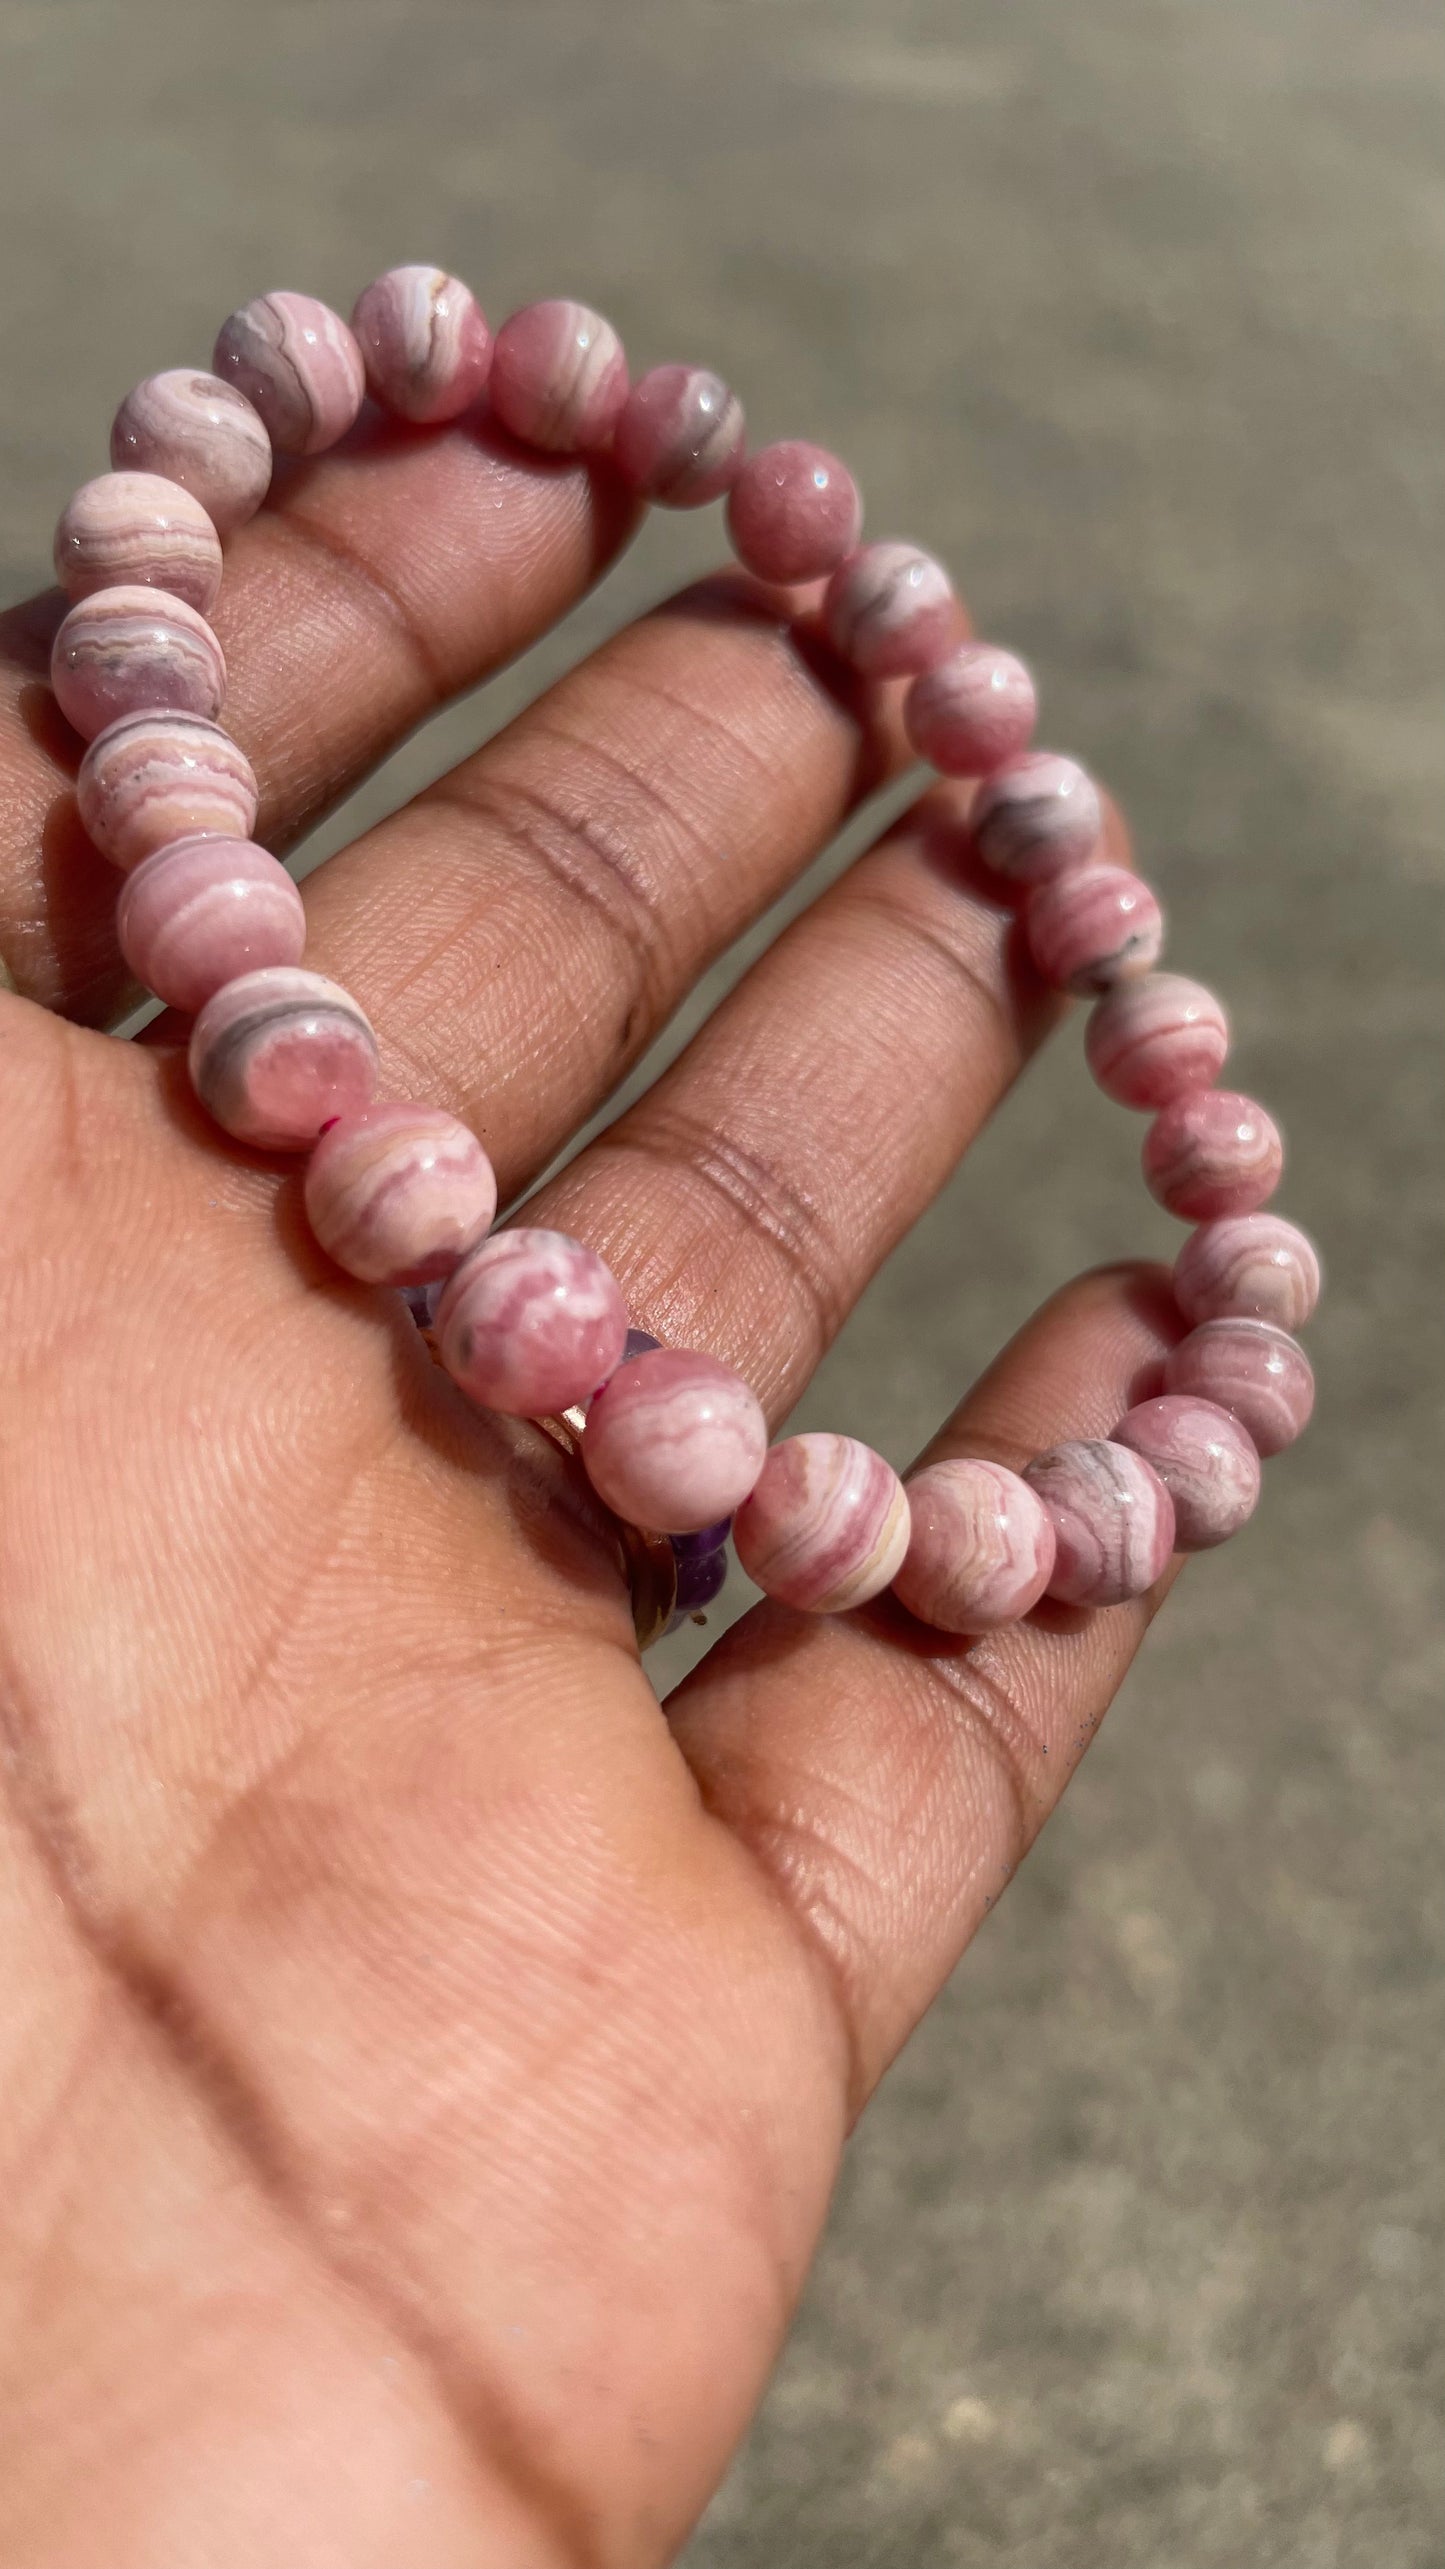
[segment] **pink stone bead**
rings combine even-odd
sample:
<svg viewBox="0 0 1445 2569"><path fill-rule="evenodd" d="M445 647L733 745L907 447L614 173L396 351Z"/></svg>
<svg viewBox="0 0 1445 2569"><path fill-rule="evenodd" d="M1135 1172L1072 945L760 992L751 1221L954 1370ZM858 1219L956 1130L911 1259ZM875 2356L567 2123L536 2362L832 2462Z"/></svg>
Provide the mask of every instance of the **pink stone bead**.
<svg viewBox="0 0 1445 2569"><path fill-rule="evenodd" d="M1087 1607L1114 1606L1147 1592L1164 1572L1175 1546L1174 1506L1165 1486L1144 1459L1122 1445L1098 1439L1065 1442L1034 1459L1025 1476L1043 1504L1054 1529L1057 1550L1047 1594L1064 1602Z"/></svg>
<svg viewBox="0 0 1445 2569"><path fill-rule="evenodd" d="M1313 1412L1315 1389L1313 1372L1305 1352L1291 1336L1269 1323L1244 1317L1213 1320L1193 1330L1167 1357L1164 1374L1166 1391L1213 1402L1233 1415L1247 1431L1261 1455L1269 1457L1287 1448L1303 1431Z"/></svg>
<svg viewBox="0 0 1445 2569"><path fill-rule="evenodd" d="M213 374L179 368L145 379L123 400L112 427L109 453L115 469L148 471L186 488L205 510L224 540L253 515L267 494L273 468L272 446L262 419L242 393Z"/></svg>
<svg viewBox="0 0 1445 2569"><path fill-rule="evenodd" d="M1045 1592L1055 1564L1056 1544L1053 1526L1039 1497L1018 1474L983 1458L961 1457L925 1467L907 1482L913 1530L906 1559L893 1584L906 1609L930 1626L951 1633L981 1633L1010 1624L1029 1612Z"/></svg>
<svg viewBox="0 0 1445 2569"><path fill-rule="evenodd" d="M458 417L480 397L491 369L492 341L485 317L471 290L460 280L431 266L411 265L390 270L372 282L358 298L350 323L364 362L368 387L375 401L416 424L438 424Z"/></svg>
<svg viewBox="0 0 1445 2569"><path fill-rule="evenodd" d="M1273 1213L1254 1213L1205 1223L1184 1243L1173 1268L1175 1298L1182 1316L1193 1325L1217 1318L1249 1317L1268 1321L1289 1332L1308 1322L1318 1304L1322 1281L1317 1253L1305 1233Z"/></svg>
<svg viewBox="0 0 1445 2569"><path fill-rule="evenodd" d="M592 1404L582 1441L582 1459L599 1497L626 1521L660 1533L683 1534L702 1530L735 1512L757 1483L767 1452L767 1427L761 1407L745 1381L733 1369L702 1353L658 1348L616 1372Z"/></svg>
<svg viewBox="0 0 1445 2569"><path fill-rule="evenodd" d="M1102 840L1103 810L1097 784L1075 760L1043 751L1023 753L996 770L979 789L970 813L970 832L979 858L993 871L1014 882L1033 885L1097 858Z"/></svg>
<svg viewBox="0 0 1445 2569"><path fill-rule="evenodd" d="M511 1415L546 1418L588 1400L620 1364L627 1335L627 1314L619 1286L600 1256L563 1233L521 1226L495 1235L470 1255L448 1282L437 1308L435 1328L443 1365L463 1390L480 1405Z"/></svg>
<svg viewBox="0 0 1445 2569"><path fill-rule="evenodd" d="M896 1576L909 1545L909 1503L899 1478L882 1458L859 1441L839 1434L808 1433L785 1440L768 1452L759 1477L735 1519L733 1531L738 1560L763 1592L794 1609L825 1614L845 1613L880 1594Z"/></svg>
<svg viewBox="0 0 1445 2569"><path fill-rule="evenodd" d="M1127 1107L1158 1110L1190 1092L1207 1089L1225 1063L1230 1039L1229 1021L1222 1003L1205 986L1180 975L1157 973L1121 984L1102 998L1091 1014L1085 1038L1086 1060L1102 1092Z"/></svg>
<svg viewBox="0 0 1445 2569"><path fill-rule="evenodd" d="M911 684L903 706L904 727L913 749L947 776L986 777L1027 749L1037 721L1037 699L1033 680L1025 664L1006 650L981 642L965 642Z"/></svg>
<svg viewBox="0 0 1445 2569"><path fill-rule="evenodd" d="M267 967L226 983L206 1004L193 1026L189 1049L190 1074L197 1096L218 1123L237 1139L259 1149L298 1150L310 1147L329 1120L365 1107L373 1094L379 1065L374 1034L362 1010L343 988L319 975L291 967Z"/></svg>
<svg viewBox="0 0 1445 2569"><path fill-rule="evenodd" d="M1103 994L1119 983L1143 976L1154 966L1162 947L1164 925L1161 907L1151 888L1126 868L1093 864L1050 879L1031 895L1025 921L1030 954L1041 976L1054 987L1080 995Z"/></svg>
<svg viewBox="0 0 1445 2569"><path fill-rule="evenodd" d="M61 711L83 738L91 739L127 714L171 710L215 719L225 698L226 668L220 643L206 621L187 602L152 587L120 587L96 592L73 606L61 625L52 651L51 680Z"/></svg>
<svg viewBox="0 0 1445 2569"><path fill-rule="evenodd" d="M619 465L640 492L659 505L689 509L712 501L730 488L742 463L745 434L744 408L722 379L702 368L671 363L648 371L633 385L617 423L614 448Z"/></svg>
<svg viewBox="0 0 1445 2569"><path fill-rule="evenodd" d="M1175 1506L1175 1546L1185 1553L1213 1548L1233 1536L1256 1510L1262 1478L1258 1451L1244 1427L1229 1413L1210 1401L1171 1393L1134 1406L1114 1431L1113 1441L1141 1455L1163 1482Z"/></svg>
<svg viewBox="0 0 1445 2569"><path fill-rule="evenodd" d="M874 679L919 675L946 656L958 633L960 613L952 582L942 565L915 545L899 541L877 541L852 551L833 574L823 604L823 624L834 650L863 676Z"/></svg>
<svg viewBox="0 0 1445 2569"><path fill-rule="evenodd" d="M793 585L830 575L856 544L862 523L862 504L856 483L846 466L824 448L802 440L783 440L765 446L745 461L729 493L727 516L729 538L740 561L755 577L772 584Z"/></svg>
<svg viewBox="0 0 1445 2569"><path fill-rule="evenodd" d="M222 557L219 536L203 507L183 487L157 475L117 471L88 482L75 493L59 520L54 547L54 566L59 583L73 601L117 585L156 587L182 599L205 615L221 589Z"/></svg>
<svg viewBox="0 0 1445 2569"><path fill-rule="evenodd" d="M204 834L236 839L250 838L259 804L256 777L245 755L218 725L200 716L174 712L140 712L110 725L90 743L79 770L76 789L82 825L98 850L125 870L178 838Z"/></svg>
<svg viewBox="0 0 1445 2569"><path fill-rule="evenodd" d="M313 455L333 446L354 425L366 388L362 355L346 323L324 303L302 294L280 290L257 298L230 315L218 335L213 356L215 373L236 387L255 407L275 447L292 454Z"/></svg>
<svg viewBox="0 0 1445 2569"><path fill-rule="evenodd" d="M316 1238L338 1264L363 1282L417 1287L449 1275L485 1236L496 1211L497 1185L491 1162L467 1126L440 1108L407 1102L374 1104L329 1125L312 1151L305 1182L306 1211Z"/></svg>
<svg viewBox="0 0 1445 2569"><path fill-rule="evenodd" d="M1234 1091L1194 1090L1162 1109L1146 1137L1143 1154L1144 1179L1158 1203L1184 1220L1198 1221L1257 1211L1275 1193L1283 1170L1284 1152L1280 1131L1262 1107Z"/></svg>
<svg viewBox="0 0 1445 2569"><path fill-rule="evenodd" d="M629 391L624 346L610 323L582 303L554 298L525 306L502 324L495 341L490 382L491 407L506 428L521 441L546 451L564 453L601 451L610 443Z"/></svg>
<svg viewBox="0 0 1445 2569"><path fill-rule="evenodd" d="M298 888L276 858L249 840L193 835L156 850L126 876L117 910L117 934L121 950L135 977L169 1005L193 1014L225 984L266 967L299 965L305 946L305 913Z"/></svg>

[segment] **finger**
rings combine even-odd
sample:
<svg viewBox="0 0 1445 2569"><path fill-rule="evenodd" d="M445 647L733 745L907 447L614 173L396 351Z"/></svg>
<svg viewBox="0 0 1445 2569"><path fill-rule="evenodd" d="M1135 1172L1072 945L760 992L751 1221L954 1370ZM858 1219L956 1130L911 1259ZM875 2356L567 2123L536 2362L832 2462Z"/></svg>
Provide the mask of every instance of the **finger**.
<svg viewBox="0 0 1445 2569"><path fill-rule="evenodd" d="M567 1230L597 1248L621 1278L635 1319L672 1343L703 1346L741 1368L775 1420L789 1409L863 1287L937 1192L1061 1010L1030 967L1014 917L964 857L965 793L943 786L927 796L777 941L651 1091L526 1206L526 1218Z"/></svg>
<svg viewBox="0 0 1445 2569"><path fill-rule="evenodd" d="M767 592L734 578L697 587L616 635L468 761L307 879L308 960L355 992L379 1031L387 1089L447 1104L473 1124L493 1157L505 1196L527 1183L615 1086L706 967L811 862L859 799L908 757L897 720L898 690L860 689Z"/></svg>
<svg viewBox="0 0 1445 2569"><path fill-rule="evenodd" d="M231 675L224 721L255 764L262 792L257 835L284 851L417 723L545 632L617 553L636 524L636 506L613 471L532 456L482 421L423 438L371 421L343 448L311 465L283 467L266 507L231 540L215 621ZM117 878L83 836L71 788L81 749L48 694L49 647L66 602L53 592L0 619L0 950L18 987L48 1005L100 1021L126 985L111 932Z"/></svg>
<svg viewBox="0 0 1445 2569"><path fill-rule="evenodd" d="M1060 1794L1116 1691L1170 1581L1146 1598L1103 1612L1044 1607L1022 1623L963 1646L914 1622L890 1599L863 1616L813 1620L764 1604L731 1631L669 1701L677 1737L710 1809L737 1834L790 1912L817 1961L845 2032L855 2112L1007 1883ZM1164 1270L1141 1265L1092 1274L1067 1287L1011 1342L924 1458L978 1452L1017 1467L1060 1437L1108 1434L1127 1407L1156 1388L1160 1359L1182 1331Z"/></svg>

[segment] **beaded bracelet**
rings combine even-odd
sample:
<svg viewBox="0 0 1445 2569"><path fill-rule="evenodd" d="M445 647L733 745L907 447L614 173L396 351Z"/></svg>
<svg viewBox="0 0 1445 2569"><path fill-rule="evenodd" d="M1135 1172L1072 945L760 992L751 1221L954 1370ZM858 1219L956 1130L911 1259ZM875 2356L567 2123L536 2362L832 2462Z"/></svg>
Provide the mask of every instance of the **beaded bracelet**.
<svg viewBox="0 0 1445 2569"><path fill-rule="evenodd" d="M122 402L111 437L112 472L83 486L60 518L54 563L72 604L54 643L52 685L86 749L77 784L84 827L123 874L117 933L127 964L163 1002L195 1016L188 1057L196 1095L230 1136L261 1151L306 1151L305 1208L321 1247L355 1279L403 1289L449 1375L479 1406L535 1420L573 1449L622 1531L642 1638L711 1603L725 1579L727 1538L759 1587L795 1608L839 1613L893 1588L914 1616L948 1633L978 1634L1020 1618L1045 1597L1107 1607L1148 1590L1173 1553L1222 1543L1255 1509L1261 1462L1298 1436L1313 1407L1312 1369L1293 1336L1319 1298L1319 1263L1305 1235L1264 1210L1283 1170L1280 1134L1262 1107L1214 1087L1230 1043L1224 1008L1198 983L1157 971L1164 919L1149 887L1104 855L1101 796L1074 760L1031 750L1037 706L1030 672L1006 650L967 640L948 573L911 543L861 542L861 499L847 468L817 445L783 440L746 455L742 405L714 374L673 363L630 382L621 342L606 320L574 301L534 303L492 335L469 288L439 271L409 266L370 284L347 324L311 297L271 293L229 317L208 374L178 370L147 379ZM368 390L377 404L421 426L453 420L484 396L512 436L549 454L611 455L641 497L676 508L726 497L729 535L743 567L774 587L827 581L822 624L839 656L865 679L908 679L903 721L912 747L945 775L978 783L967 826L971 851L1022 904L1031 960L1050 986L1095 997L1086 1058L1106 1095L1154 1114L1142 1155L1149 1191L1195 1228L1173 1271L1187 1334L1164 1361L1162 1394L1132 1407L1109 1438L1063 1442L1017 1473L968 1457L928 1465L905 1486L881 1456L842 1434L800 1434L770 1448L760 1402L736 1370L631 1329L619 1284L597 1254L564 1235L522 1225L492 1232L498 1190L486 1153L456 1117L418 1102L375 1103L378 1045L363 1011L341 987L303 968L304 908L284 866L251 839L258 793L249 761L218 725L227 674L208 616L221 584L222 542L262 504L276 451L314 456L346 435Z"/></svg>

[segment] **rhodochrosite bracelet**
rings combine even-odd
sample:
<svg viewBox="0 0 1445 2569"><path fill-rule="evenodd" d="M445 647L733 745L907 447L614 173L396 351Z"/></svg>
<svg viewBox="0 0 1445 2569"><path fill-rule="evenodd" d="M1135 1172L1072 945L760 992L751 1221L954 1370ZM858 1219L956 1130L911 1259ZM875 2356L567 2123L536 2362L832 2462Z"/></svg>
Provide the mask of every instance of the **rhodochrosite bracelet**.
<svg viewBox="0 0 1445 2569"><path fill-rule="evenodd" d="M1074 760L1032 749L1037 700L1028 670L1006 650L969 639L944 568L909 542L860 542L862 502L847 468L818 446L790 439L747 455L741 404L714 374L674 363L632 381L608 322L574 301L529 305L492 334L465 284L416 266L374 281L347 323L308 296L270 293L229 317L208 373L178 370L147 379L122 402L111 436L112 471L77 491L58 524L55 569L72 603L54 643L53 686L63 712L88 743L77 784L84 827L123 874L117 933L129 966L160 999L195 1016L188 1061L197 1096L227 1133L257 1150L307 1153L305 1207L321 1247L355 1279L405 1290L449 1375L482 1407L537 1420L574 1443L596 1492L653 1566L641 1631L707 1605L723 1584L728 1536L761 1588L799 1609L841 1612L892 1587L910 1612L947 1633L979 1633L1024 1616L1043 1597L1104 1607L1146 1591L1173 1553L1223 1542L1256 1506L1261 1462L1298 1436L1313 1406L1312 1370L1293 1334L1317 1303L1320 1271L1307 1238L1265 1208L1282 1174L1281 1137L1263 1108L1215 1086L1230 1044L1224 1008L1198 983L1155 969L1164 936L1159 902L1135 873L1105 859L1100 793ZM511 436L551 454L610 455L642 496L678 508L725 497L729 535L745 569L774 586L827 581L822 620L833 647L863 677L908 679L903 716L912 746L945 775L978 782L967 826L970 851L1022 907L1031 959L1048 984L1095 998L1086 1056L1105 1093L1153 1116L1142 1155L1150 1192L1195 1227L1174 1268L1185 1335L1163 1364L1161 1393L1131 1409L1109 1438L1061 1443L1018 1474L978 1458L934 1462L905 1485L879 1455L843 1434L800 1434L770 1448L762 1407L736 1370L631 1329L620 1286L595 1252L564 1235L519 1224L493 1232L497 1187L482 1146L457 1118L419 1101L377 1102L378 1050L368 1018L345 990L303 967L304 907L285 868L252 839L258 792L248 760L219 726L227 670L208 617L222 581L223 542L262 504L274 451L314 456L347 434L368 391L379 405L420 426L450 421L484 397Z"/></svg>

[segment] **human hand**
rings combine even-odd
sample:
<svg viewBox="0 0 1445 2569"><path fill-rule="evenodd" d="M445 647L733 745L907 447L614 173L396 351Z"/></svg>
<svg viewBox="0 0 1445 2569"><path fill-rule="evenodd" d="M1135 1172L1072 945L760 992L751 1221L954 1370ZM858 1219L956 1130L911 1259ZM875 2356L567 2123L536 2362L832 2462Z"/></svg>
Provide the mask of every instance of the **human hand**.
<svg viewBox="0 0 1445 2569"><path fill-rule="evenodd" d="M715 2483L763 2387L818 2235L845 2131L1052 1807L1139 1642L1154 1600L1088 1616L1053 1612L963 1648L887 1606L837 1622L760 1608L725 1638L661 1714L640 1664L608 1530L573 1470L535 1430L475 1413L429 1360L397 1297L348 1285L309 1241L294 1176L228 1146L194 1109L177 1054L89 1032L118 1001L113 872L83 842L67 791L77 752L43 688L53 600L12 616L0 714L0 948L26 997L0 998L5 1399L0 1417L0 1654L6 2381L2 2553L10 2569L245 2569L272 2557L313 2569L640 2569L669 2557ZM891 694L858 695L765 598L733 582L688 595L619 635L495 741L308 881L308 962L353 989L379 1031L388 1083L464 1115L515 1196L592 1113L701 973L904 756ZM879 1264L930 1200L1056 1014L1000 908L959 870L956 790L941 788L857 864L754 967L669 1072L528 1209L602 1251L640 1324L737 1364L778 1420ZM627 538L631 508L608 474L546 464L471 426L422 440L381 430L291 477L231 546L218 622L233 677L226 717L263 779L262 836L284 847L416 721L544 630ZM1179 1329L1162 1275L1130 1269L1071 1287L1005 1353L939 1440L1014 1462L1066 1434L1107 1434Z"/></svg>

